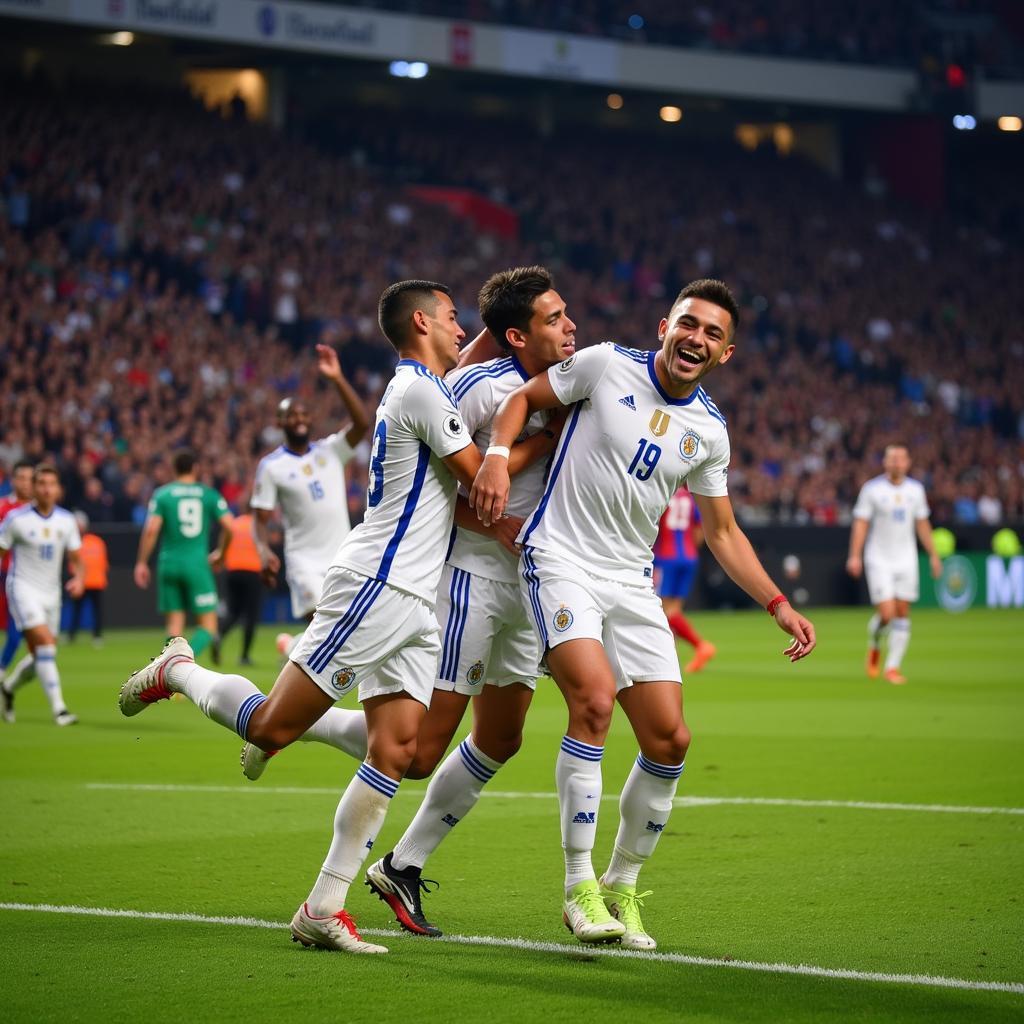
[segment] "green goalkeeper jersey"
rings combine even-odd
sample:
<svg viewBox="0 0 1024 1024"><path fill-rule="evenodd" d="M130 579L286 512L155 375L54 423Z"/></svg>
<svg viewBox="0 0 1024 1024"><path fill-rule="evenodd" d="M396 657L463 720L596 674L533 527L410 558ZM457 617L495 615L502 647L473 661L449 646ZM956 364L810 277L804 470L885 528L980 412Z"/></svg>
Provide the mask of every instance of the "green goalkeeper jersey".
<svg viewBox="0 0 1024 1024"><path fill-rule="evenodd" d="M148 507L149 514L160 516L163 521L158 565L206 564L209 550L209 537L211 524L229 512L226 501L216 490L199 483L185 483L175 482L160 487L154 493Z"/></svg>

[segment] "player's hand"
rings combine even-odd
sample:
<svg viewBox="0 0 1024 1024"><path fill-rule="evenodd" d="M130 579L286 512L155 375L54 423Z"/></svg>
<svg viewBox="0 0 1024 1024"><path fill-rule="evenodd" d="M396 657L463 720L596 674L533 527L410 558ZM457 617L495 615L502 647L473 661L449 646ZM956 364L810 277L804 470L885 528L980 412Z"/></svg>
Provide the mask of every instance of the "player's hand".
<svg viewBox="0 0 1024 1024"><path fill-rule="evenodd" d="M65 589L72 598L79 599L84 593L85 589L84 580L74 575L65 585Z"/></svg>
<svg viewBox="0 0 1024 1024"><path fill-rule="evenodd" d="M941 558L936 554L930 555L930 561L931 571L933 579L938 579L942 576L943 568Z"/></svg>
<svg viewBox="0 0 1024 1024"><path fill-rule="evenodd" d="M508 460L500 455L492 455L485 458L474 480L469 496L469 504L477 513L479 519L486 526L499 522L507 505L510 482L508 470Z"/></svg>
<svg viewBox="0 0 1024 1024"><path fill-rule="evenodd" d="M260 574L263 584L270 589L274 589L277 584L278 573L280 569L281 563L279 558L274 552L270 551L264 561Z"/></svg>
<svg viewBox="0 0 1024 1024"><path fill-rule="evenodd" d="M333 347L325 344L316 344L318 372L327 380L336 381L341 379L342 373L337 353Z"/></svg>
<svg viewBox="0 0 1024 1024"><path fill-rule="evenodd" d="M850 576L856 579L860 578L862 571L862 560L860 557L850 556L846 563L846 570Z"/></svg>
<svg viewBox="0 0 1024 1024"><path fill-rule="evenodd" d="M792 662L798 661L810 654L816 646L816 638L814 628L811 622L797 612L787 603L782 603L776 611L774 618L779 627L793 638L793 641L783 653Z"/></svg>
<svg viewBox="0 0 1024 1024"><path fill-rule="evenodd" d="M139 562L135 564L133 575L135 584L142 589L147 589L151 581L151 572L148 564Z"/></svg>
<svg viewBox="0 0 1024 1024"><path fill-rule="evenodd" d="M507 550L516 556L520 555L520 547L515 543L525 521L523 518L515 516L505 516L494 524L495 539Z"/></svg>
<svg viewBox="0 0 1024 1024"><path fill-rule="evenodd" d="M217 551L212 551L208 557L209 565L214 572L220 572L224 564L224 558L222 554Z"/></svg>

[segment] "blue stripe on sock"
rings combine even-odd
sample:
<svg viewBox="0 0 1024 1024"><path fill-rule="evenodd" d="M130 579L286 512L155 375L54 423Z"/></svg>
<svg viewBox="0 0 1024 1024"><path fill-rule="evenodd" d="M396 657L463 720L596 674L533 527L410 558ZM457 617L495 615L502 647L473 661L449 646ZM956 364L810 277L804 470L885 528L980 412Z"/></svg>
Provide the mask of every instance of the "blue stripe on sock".
<svg viewBox="0 0 1024 1024"><path fill-rule="evenodd" d="M256 693L249 696L240 706L236 716L236 732L240 735L243 740L247 740L247 730L250 718L256 709L266 701L266 696L260 693Z"/></svg>
<svg viewBox="0 0 1024 1024"><path fill-rule="evenodd" d="M672 780L677 780L681 775L685 766L685 762L678 765L662 765L649 760L642 753L637 756L636 762L637 766L647 773L660 778Z"/></svg>
<svg viewBox="0 0 1024 1024"><path fill-rule="evenodd" d="M396 794L399 783L380 772L364 761L357 771L356 776L369 786L387 797L391 798Z"/></svg>
<svg viewBox="0 0 1024 1024"><path fill-rule="evenodd" d="M486 782L493 778L495 771L486 767L473 753L468 746L466 741L463 741L458 748L466 768L473 775L482 782Z"/></svg>
<svg viewBox="0 0 1024 1024"><path fill-rule="evenodd" d="M595 746L575 740L565 735L561 742L561 750L567 754L582 759L592 761L601 761L603 757L604 746Z"/></svg>

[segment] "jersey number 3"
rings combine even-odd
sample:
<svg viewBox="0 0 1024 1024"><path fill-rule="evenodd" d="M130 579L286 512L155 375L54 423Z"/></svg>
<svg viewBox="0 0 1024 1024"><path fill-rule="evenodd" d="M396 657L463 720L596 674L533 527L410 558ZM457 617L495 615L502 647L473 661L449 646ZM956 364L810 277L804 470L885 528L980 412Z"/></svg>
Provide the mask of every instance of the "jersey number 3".
<svg viewBox="0 0 1024 1024"><path fill-rule="evenodd" d="M627 471L627 475L635 475L638 480L645 481L651 477L663 450L657 445L642 438L638 441L638 448Z"/></svg>
<svg viewBox="0 0 1024 1024"><path fill-rule="evenodd" d="M386 454L387 442L386 421L382 419L377 426L374 435L369 469L368 508L373 508L380 503L383 496L384 478L384 461Z"/></svg>

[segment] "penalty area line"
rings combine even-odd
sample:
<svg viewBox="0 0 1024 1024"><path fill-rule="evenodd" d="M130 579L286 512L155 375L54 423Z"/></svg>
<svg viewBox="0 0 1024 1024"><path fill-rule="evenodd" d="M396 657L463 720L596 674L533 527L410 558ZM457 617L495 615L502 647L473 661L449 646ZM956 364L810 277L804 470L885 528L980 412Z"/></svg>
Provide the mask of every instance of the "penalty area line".
<svg viewBox="0 0 1024 1024"><path fill-rule="evenodd" d="M921 974L905 974L822 967L811 965L737 960L672 953L644 952L515 938L447 934L429 942L577 956L582 952L596 956L699 967L723 968L781 975L795 975L833 980L843 980L977 991L995 991L1024 995L1024 983L982 981ZM217 925L282 930L288 929L286 924L243 916L209 916L200 914L12 902L0 902L0 910ZM426 942L393 930L362 928L361 933L368 936Z"/></svg>
<svg viewBox="0 0 1024 1024"><path fill-rule="evenodd" d="M708 807L724 805L869 810L897 812L951 813L985 815L1024 816L1024 808L1012 807L924 804L914 803L788 798L678 796L673 805L683 807ZM115 791L295 795L340 795L344 787L304 787L280 786L136 783L109 783L93 782L84 784L86 789ZM512 799L557 799L557 793L528 791L517 792L489 790L484 788L481 797ZM397 795L423 797L424 787L399 788ZM602 801L619 801L619 794L603 794Z"/></svg>

